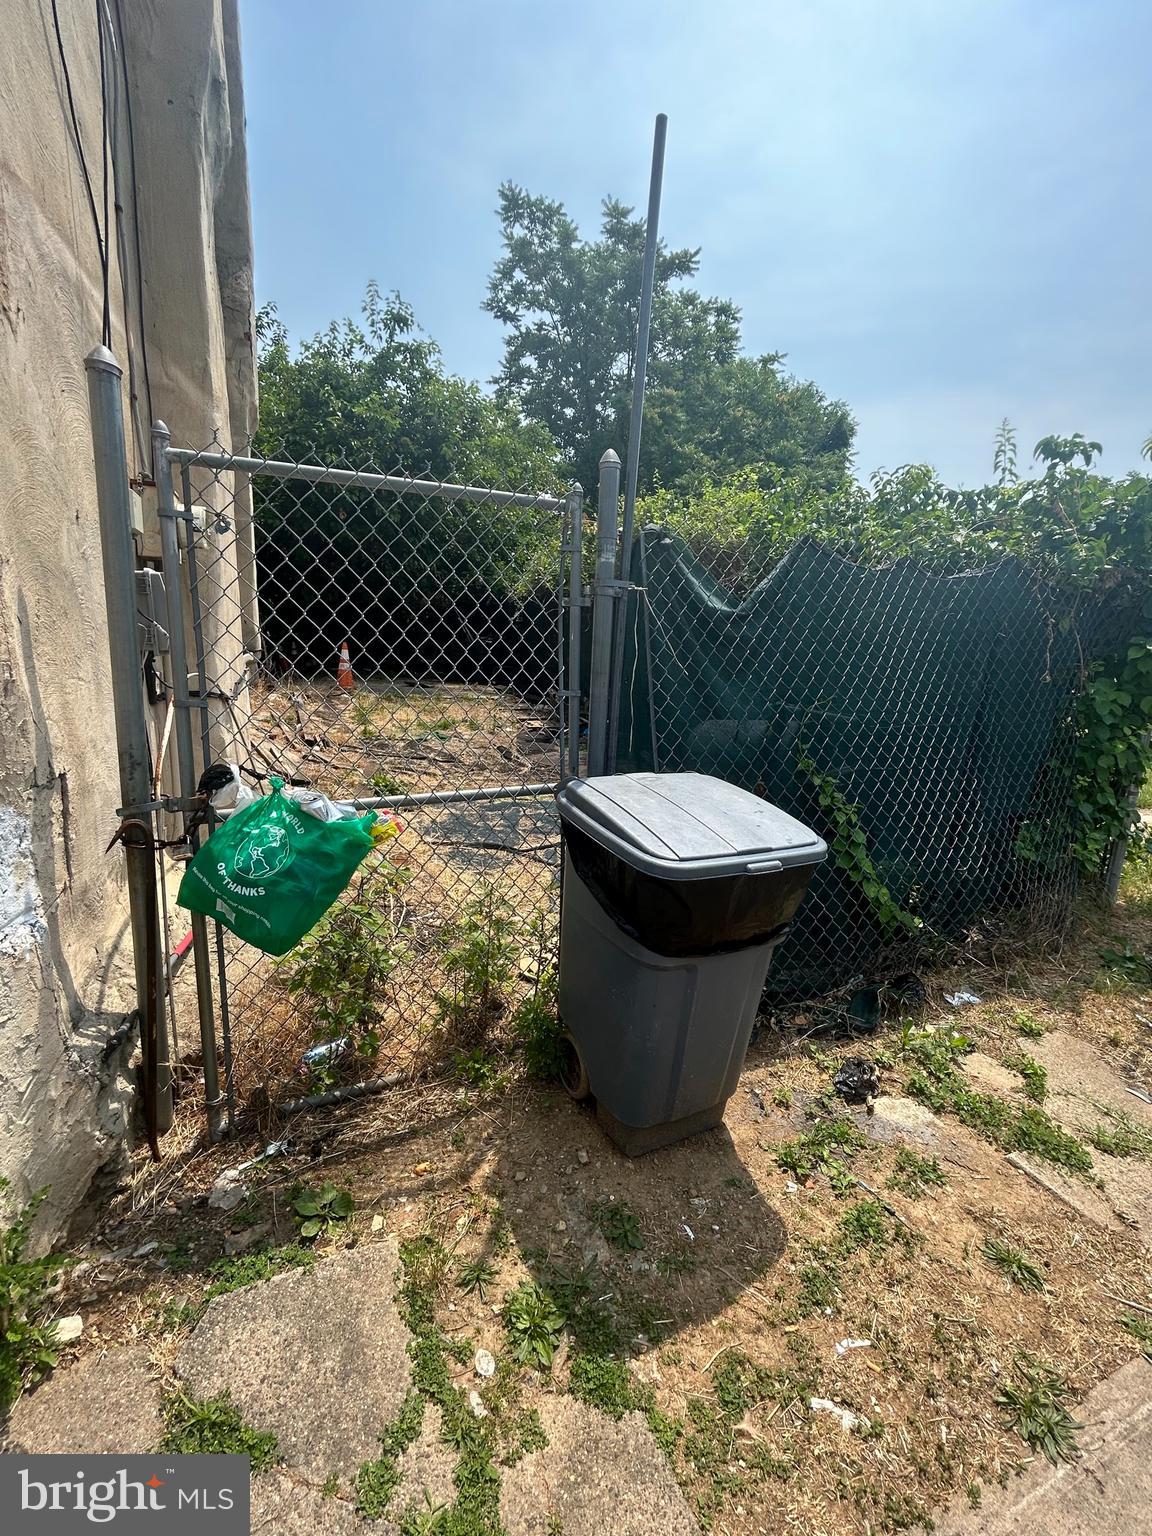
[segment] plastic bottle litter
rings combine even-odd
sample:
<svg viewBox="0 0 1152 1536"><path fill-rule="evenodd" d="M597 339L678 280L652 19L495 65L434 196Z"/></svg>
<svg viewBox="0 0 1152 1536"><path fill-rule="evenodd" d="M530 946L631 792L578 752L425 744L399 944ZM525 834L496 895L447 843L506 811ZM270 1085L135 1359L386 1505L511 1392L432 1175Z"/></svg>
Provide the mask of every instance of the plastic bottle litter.
<svg viewBox="0 0 1152 1536"><path fill-rule="evenodd" d="M342 1060L354 1050L354 1043L350 1037L340 1037L334 1040L317 1045L304 1052L299 1061L301 1071L308 1072L324 1066L332 1065Z"/></svg>

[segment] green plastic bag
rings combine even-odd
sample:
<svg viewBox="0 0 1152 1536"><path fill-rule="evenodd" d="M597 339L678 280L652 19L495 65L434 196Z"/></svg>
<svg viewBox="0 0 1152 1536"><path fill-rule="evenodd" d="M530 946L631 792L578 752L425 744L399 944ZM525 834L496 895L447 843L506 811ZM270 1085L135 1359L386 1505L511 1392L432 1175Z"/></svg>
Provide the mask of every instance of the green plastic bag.
<svg viewBox="0 0 1152 1536"><path fill-rule="evenodd" d="M349 883L358 865L376 843L372 833L376 812L326 823L312 816L281 794L283 780L271 779L272 791L229 818L204 843L187 867L176 899L181 906L217 919L246 942L274 956L286 953L315 925Z"/></svg>

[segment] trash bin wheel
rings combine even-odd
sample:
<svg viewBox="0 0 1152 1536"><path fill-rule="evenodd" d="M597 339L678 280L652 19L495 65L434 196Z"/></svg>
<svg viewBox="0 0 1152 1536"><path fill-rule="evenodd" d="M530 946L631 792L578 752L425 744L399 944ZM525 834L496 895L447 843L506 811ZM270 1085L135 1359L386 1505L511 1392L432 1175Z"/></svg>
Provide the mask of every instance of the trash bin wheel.
<svg viewBox="0 0 1152 1536"><path fill-rule="evenodd" d="M574 1100L578 1102L587 1100L591 1094L588 1076L580 1051L571 1033L565 1032L560 1039L561 1064L560 1073L560 1081L567 1094Z"/></svg>

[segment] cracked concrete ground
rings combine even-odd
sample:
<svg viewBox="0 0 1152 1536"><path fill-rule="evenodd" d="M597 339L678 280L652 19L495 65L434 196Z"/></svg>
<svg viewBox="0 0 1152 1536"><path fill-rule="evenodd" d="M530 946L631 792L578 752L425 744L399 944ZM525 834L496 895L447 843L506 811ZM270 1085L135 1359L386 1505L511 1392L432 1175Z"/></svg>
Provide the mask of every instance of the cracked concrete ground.
<svg viewBox="0 0 1152 1536"><path fill-rule="evenodd" d="M355 1512L353 1484L359 1465L380 1455L380 1433L395 1419L412 1384L408 1346L412 1338L395 1305L399 1256L391 1236L214 1299L174 1361L177 1382L199 1400L228 1392L248 1426L276 1434L282 1464L252 1479L252 1530L274 1536L343 1536L356 1531L396 1536L401 1513L412 1506L436 1510L453 1502L456 1455L443 1441L440 1409L427 1403L421 1433L399 1459L400 1482L384 1519L368 1523ZM698 1529L671 1472L641 1415L631 1413L620 1423L569 1397L546 1401L542 1417L549 1444L504 1472L500 1513L510 1536L546 1536L559 1516L566 1536L589 1536L609 1530L631 1536L659 1529L669 1536L692 1536ZM14 1409L4 1449L13 1452L147 1452L158 1447L164 1432L161 1378L145 1347L136 1344L59 1369Z"/></svg>

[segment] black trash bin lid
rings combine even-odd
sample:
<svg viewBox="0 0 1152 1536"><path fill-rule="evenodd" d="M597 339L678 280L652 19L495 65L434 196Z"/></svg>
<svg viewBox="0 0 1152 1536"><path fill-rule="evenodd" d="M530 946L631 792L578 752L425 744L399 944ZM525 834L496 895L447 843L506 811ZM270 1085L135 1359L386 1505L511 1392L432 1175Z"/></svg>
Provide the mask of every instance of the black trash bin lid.
<svg viewBox="0 0 1152 1536"><path fill-rule="evenodd" d="M815 832L772 804L722 780L697 773L635 773L568 781L556 794L560 815L636 869L666 879L692 879L775 873L782 869L822 862L827 854L826 844Z"/></svg>

